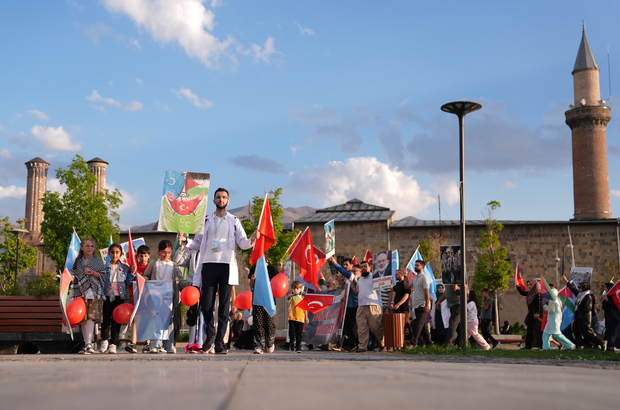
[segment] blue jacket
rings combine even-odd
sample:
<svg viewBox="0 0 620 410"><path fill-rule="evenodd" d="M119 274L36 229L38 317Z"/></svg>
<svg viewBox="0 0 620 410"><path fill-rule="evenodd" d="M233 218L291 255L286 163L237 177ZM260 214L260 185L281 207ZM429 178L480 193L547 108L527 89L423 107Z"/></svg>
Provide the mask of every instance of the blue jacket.
<svg viewBox="0 0 620 410"><path fill-rule="evenodd" d="M123 263L119 262L118 274L119 296L120 299L127 299L128 297L127 287L132 286L132 282L135 276L130 272L129 266ZM110 287L111 267L109 263L105 263L104 288L104 295L109 296ZM113 301L113 295L109 298Z"/></svg>

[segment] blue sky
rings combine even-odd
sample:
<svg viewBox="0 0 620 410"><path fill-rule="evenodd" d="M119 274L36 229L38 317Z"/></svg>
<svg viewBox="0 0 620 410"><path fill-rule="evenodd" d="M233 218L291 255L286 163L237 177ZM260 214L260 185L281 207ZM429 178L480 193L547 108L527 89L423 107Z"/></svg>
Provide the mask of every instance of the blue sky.
<svg viewBox="0 0 620 410"><path fill-rule="evenodd" d="M437 194L441 195L442 219L458 219L458 118L440 111L442 103L459 100L479 101L484 108L466 117L466 218L481 219L485 204L494 199L502 204L495 217L506 220L567 220L573 217L570 131L563 118L573 97L571 74L585 21L588 41L601 70L601 97L608 100L610 72L607 61L610 52L612 86L620 85L620 3L615 1L427 2L314 1L160 0L65 1L0 2L0 48L3 58L0 87L0 215L16 219L24 215L26 176L25 162L38 155L50 163L48 189L59 189L54 170L66 166L77 152L87 160L97 156L109 162L107 186L120 189L126 201L120 211L122 228L157 221L165 169L211 173L211 188L222 186L231 190L231 207L238 207L269 190L282 186L284 206L332 206L353 198L395 209L398 219L411 215L423 219L438 219ZM607 134L612 215L620 217L620 148L618 115L613 107Z"/></svg>

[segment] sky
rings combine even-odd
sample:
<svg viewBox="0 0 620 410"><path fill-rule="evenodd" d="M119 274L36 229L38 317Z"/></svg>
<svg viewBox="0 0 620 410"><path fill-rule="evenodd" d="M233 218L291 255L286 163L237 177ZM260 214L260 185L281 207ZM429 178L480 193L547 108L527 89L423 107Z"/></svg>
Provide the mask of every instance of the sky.
<svg viewBox="0 0 620 410"><path fill-rule="evenodd" d="M600 69L601 97L611 103L613 118L607 128L611 214L620 218L620 129L613 91L620 85L620 2L610 0L594 2L560 0L507 2L340 1L139 0L1 1L0 6L0 217L20 218L25 215L26 161L38 156L49 162L48 190L63 190L54 173L80 154L86 161L98 156L108 162L107 186L121 190L124 202L119 211L121 229L157 221L165 170L211 173L211 188L224 187L230 191L230 208L238 207L281 186L284 207L329 207L355 198L396 211L396 218L439 219L439 197L442 220L459 220L458 118L439 109L446 102L466 100L482 103L482 109L465 117L465 205L467 219L484 219L483 211L490 200L502 203L494 216L501 220L570 220L573 216L571 133L563 115L573 101L572 73L585 21L587 39Z"/></svg>

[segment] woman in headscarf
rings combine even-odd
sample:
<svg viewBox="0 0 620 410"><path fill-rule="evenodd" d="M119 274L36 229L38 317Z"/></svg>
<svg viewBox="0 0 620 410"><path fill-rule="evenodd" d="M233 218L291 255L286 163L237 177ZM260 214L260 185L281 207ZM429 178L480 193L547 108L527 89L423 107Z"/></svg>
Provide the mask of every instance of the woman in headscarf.
<svg viewBox="0 0 620 410"><path fill-rule="evenodd" d="M580 282L578 288L578 292L575 307L573 326L573 330L575 337L576 344L583 348L593 348L600 347L603 351L608 343L599 339L596 335L592 327L592 318L595 306L595 298L590 289L590 284L587 282Z"/></svg>
<svg viewBox="0 0 620 410"><path fill-rule="evenodd" d="M542 348L542 339L541 322L535 318L535 315L541 315L541 299L538 284L535 280L529 280L526 282L527 290L525 291L521 290L518 284L516 287L517 291L522 295L526 297L526 302L528 310L524 323L527 327L527 331L526 335L525 344L525 349Z"/></svg>
<svg viewBox="0 0 620 410"><path fill-rule="evenodd" d="M607 351L613 351L616 349L620 349L620 311L614 302L607 294L613 287L613 282L605 283L606 293L601 297L602 307L605 313L605 339L607 342Z"/></svg>

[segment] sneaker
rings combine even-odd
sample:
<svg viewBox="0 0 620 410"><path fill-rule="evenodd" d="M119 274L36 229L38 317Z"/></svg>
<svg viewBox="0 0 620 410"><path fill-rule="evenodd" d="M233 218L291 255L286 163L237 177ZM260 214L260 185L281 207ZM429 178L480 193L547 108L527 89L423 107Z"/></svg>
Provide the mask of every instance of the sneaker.
<svg viewBox="0 0 620 410"><path fill-rule="evenodd" d="M302 350L298 349L300 350L295 351L298 353L302 353Z"/></svg>
<svg viewBox="0 0 620 410"><path fill-rule="evenodd" d="M169 348L171 349L167 349L166 352L168 354L176 354L176 349L174 348Z"/></svg>
<svg viewBox="0 0 620 410"><path fill-rule="evenodd" d="M568 349L571 350L576 350L577 346L574 344Z"/></svg>
<svg viewBox="0 0 620 410"><path fill-rule="evenodd" d="M495 349L502 343L499 341L495 341L497 342L493 344L492 348Z"/></svg>
<svg viewBox="0 0 620 410"><path fill-rule="evenodd" d="M159 349L157 347L153 347L149 349L149 353L151 354L155 354L159 353Z"/></svg>
<svg viewBox="0 0 620 410"><path fill-rule="evenodd" d="M82 354L86 355L87 354L91 354L90 351L91 349L92 351L92 346L90 345L85 345L78 353L78 354Z"/></svg>
<svg viewBox="0 0 620 410"><path fill-rule="evenodd" d="M115 354L117 353L116 346L115 344L110 344L108 348L107 353L111 354Z"/></svg>
<svg viewBox="0 0 620 410"><path fill-rule="evenodd" d="M85 346L85 350L86 354L92 354L96 353L95 349L93 348L91 344L89 344Z"/></svg>
<svg viewBox="0 0 620 410"><path fill-rule="evenodd" d="M134 344L132 343L130 343L125 346L125 350L130 353L137 353L137 349L136 349Z"/></svg>
<svg viewBox="0 0 620 410"><path fill-rule="evenodd" d="M163 348L163 346L159 346L158 348L158 352L161 353L165 353L167 352L166 349Z"/></svg>
<svg viewBox="0 0 620 410"><path fill-rule="evenodd" d="M108 349L109 344L108 340L102 340L100 344L100 348L99 352L102 353L106 353Z"/></svg>
<svg viewBox="0 0 620 410"><path fill-rule="evenodd" d="M608 342L609 341L605 340L602 342L601 349L602 351L606 351L607 349Z"/></svg>
<svg viewBox="0 0 620 410"><path fill-rule="evenodd" d="M204 348L199 351L203 353L204 354L215 354L215 347L216 346L212 345L206 350L203 350Z"/></svg>
<svg viewBox="0 0 620 410"><path fill-rule="evenodd" d="M273 353L275 350L275 345L270 345L272 346L268 347L268 351L269 353Z"/></svg>
<svg viewBox="0 0 620 410"><path fill-rule="evenodd" d="M253 352L253 354L257 354L258 355L263 354L263 353L262 349L258 348L255 348Z"/></svg>
<svg viewBox="0 0 620 410"><path fill-rule="evenodd" d="M149 343L145 343L143 346L142 352L143 354L145 353L149 353L150 351L150 345Z"/></svg>
<svg viewBox="0 0 620 410"><path fill-rule="evenodd" d="M218 354L227 354L228 352L228 351L223 343L218 343L220 344L216 344L215 349L215 353Z"/></svg>

